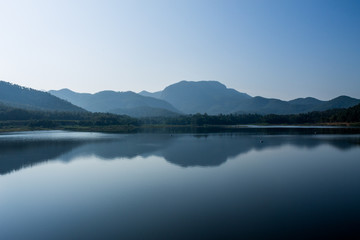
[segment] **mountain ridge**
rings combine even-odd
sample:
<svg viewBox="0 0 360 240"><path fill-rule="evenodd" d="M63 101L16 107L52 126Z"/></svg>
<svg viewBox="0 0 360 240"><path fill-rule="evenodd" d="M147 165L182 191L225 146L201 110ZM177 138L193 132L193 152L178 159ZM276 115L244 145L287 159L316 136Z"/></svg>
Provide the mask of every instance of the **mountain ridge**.
<svg viewBox="0 0 360 240"><path fill-rule="evenodd" d="M181 111L188 114L201 113L206 113L211 115L235 113L236 114L248 113L267 114L292 114L305 113L313 111L320 111L338 108L348 108L360 103L360 100L346 96L341 96L325 101L311 97L299 98L288 101L272 98L267 98L259 96L252 97L245 93L241 93L234 89L228 88L222 83L215 81L201 81L197 82L189 81L180 81L180 82L170 85L163 90L155 92L158 97L169 102ZM201 87L193 88L188 91L183 90L190 88L195 85L202 85ZM155 96L151 93L145 92L147 96ZM215 89L220 90L216 94L212 93ZM197 101L198 95L202 95L201 100ZM206 86L208 87L207 92L203 92ZM143 94L143 91L138 94Z"/></svg>
<svg viewBox="0 0 360 240"><path fill-rule="evenodd" d="M87 93L78 93L65 88L60 90L52 90L48 92L54 95L71 102L91 112L106 112L118 114L123 114L125 113L130 116L143 117L150 115L151 116L157 116L154 112L158 112L161 116L161 112L166 115L179 114L179 111L168 102L152 97L142 96L132 91L120 92L109 90L101 91L93 94ZM140 108L145 112L149 112L149 115L141 115Z"/></svg>
<svg viewBox="0 0 360 240"><path fill-rule="evenodd" d="M267 98L259 96L254 97L231 88L227 88L224 84L216 81L182 81L165 87L162 91L158 91L153 93L145 91L137 93L131 91L119 92L108 90L98 92L93 94L89 93L78 93L66 88L45 92L9 83L4 81L0 81L0 103L10 106L28 109L54 111L77 111L104 112L119 114L125 114L134 117L176 116L180 114L187 114L206 113L210 115L227 114L242 114L251 113L264 115L269 114L276 114L280 115L295 114L334 109L348 108L360 103L359 99L343 95L337 97L327 101L317 99L312 97L298 98L288 101L272 98Z"/></svg>

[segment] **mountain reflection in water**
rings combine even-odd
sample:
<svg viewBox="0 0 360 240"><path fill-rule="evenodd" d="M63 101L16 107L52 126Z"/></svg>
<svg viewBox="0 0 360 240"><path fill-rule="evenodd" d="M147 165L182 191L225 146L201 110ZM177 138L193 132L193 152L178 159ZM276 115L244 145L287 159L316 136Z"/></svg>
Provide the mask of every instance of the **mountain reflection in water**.
<svg viewBox="0 0 360 240"><path fill-rule="evenodd" d="M202 239L360 239L359 223L360 209L359 174L360 134L351 134L351 129L302 129L272 129L240 129L235 132L179 134L172 132L157 134L112 134L47 131L22 133L0 134L0 239Z"/></svg>
<svg viewBox="0 0 360 240"><path fill-rule="evenodd" d="M45 131L15 135L0 135L0 174L2 175L44 162L58 160L66 162L81 157L94 155L104 160L110 160L120 158L125 158L129 159L139 156L143 157L158 156L173 164L183 167L213 167L221 165L230 159L253 150L257 151L289 145L299 148L314 148L321 145L330 145L338 149L346 150L360 145L360 135L333 135L303 134L299 135L294 133L285 135L282 133L269 135L262 132L246 133L190 134L136 134L128 135L114 134L70 133L58 131L49 132Z"/></svg>

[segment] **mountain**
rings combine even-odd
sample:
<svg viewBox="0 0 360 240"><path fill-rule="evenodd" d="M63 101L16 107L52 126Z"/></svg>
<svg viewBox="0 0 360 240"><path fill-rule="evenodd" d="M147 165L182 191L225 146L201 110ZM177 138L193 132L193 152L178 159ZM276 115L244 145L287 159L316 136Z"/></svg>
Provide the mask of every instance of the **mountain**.
<svg viewBox="0 0 360 240"><path fill-rule="evenodd" d="M143 96L130 91L126 92L102 91L94 94L74 92L68 89L64 89L56 91L54 90L48 91L53 95L73 103L91 112L106 112L120 114L126 114L130 116L142 117L149 116L162 116L162 114L170 115L179 113L179 111L166 101L156 98Z"/></svg>
<svg viewBox="0 0 360 240"><path fill-rule="evenodd" d="M15 107L22 108L37 110L63 111L85 111L83 109L55 96L52 95L46 92L36 90L9 83L10 82L0 81L0 102L6 105Z"/></svg>
<svg viewBox="0 0 360 240"><path fill-rule="evenodd" d="M314 110L318 111L322 111L330 109L339 108L337 109L344 108L348 108L356 105L360 103L360 100L346 96L340 96L338 97L333 99L329 101L326 101L316 106Z"/></svg>
<svg viewBox="0 0 360 240"><path fill-rule="evenodd" d="M312 106L317 105L322 103L325 102L312 97L308 97L306 98L299 98L289 101L290 104L297 105L314 105Z"/></svg>
<svg viewBox="0 0 360 240"><path fill-rule="evenodd" d="M11 107L19 109L34 110L81 112L89 111L94 112L105 112L136 117L172 117L181 114L185 114L206 113L210 115L225 114L233 113L231 114L253 113L265 115L268 114L276 114L280 115L289 114L296 114L317 111L324 111L332 109L345 109L360 104L360 100L343 95L325 102L311 97L303 98L299 98L289 101L260 97L261 96L253 97L229 88L219 82L213 81L205 81L195 82L183 81L170 85L163 90L153 93L143 91L138 94L130 91L126 92L104 91L93 94L85 93L77 93L67 89L55 91L54 90L49 93L28 88L2 81L0 81L0 100L1 110L5 115L11 112L13 117L17 114L19 116L30 115L26 112L21 112L6 107Z"/></svg>
<svg viewBox="0 0 360 240"><path fill-rule="evenodd" d="M294 112L294 113L297 112L297 107L291 106L288 102L277 99L271 99L257 96L242 102L238 104L236 108L235 113L247 113L268 114L286 114Z"/></svg>
<svg viewBox="0 0 360 240"><path fill-rule="evenodd" d="M157 92L155 96L159 96L159 98L168 102L174 106L182 112L189 114L202 113L214 114L227 113L231 113L237 106L240 102L245 101L251 98L250 96L244 93L241 93L233 89L228 88L219 82L215 81L201 81L197 82L187 81L181 81L165 88L161 93Z"/></svg>
<svg viewBox="0 0 360 240"><path fill-rule="evenodd" d="M360 103L360 100L353 98L345 96L341 96L328 101L323 101L313 98L304 98L296 99L289 101L284 101L276 99L272 99L260 97L255 97L241 103L235 112L238 113L246 113L269 114L295 114L311 112L316 111L324 111L332 109L348 108Z"/></svg>
<svg viewBox="0 0 360 240"><path fill-rule="evenodd" d="M360 103L360 100L345 96L341 96L328 101L322 101L311 97L294 99L290 101L286 101L270 98L265 98L260 96L252 97L248 95L229 88L217 81L202 81L196 82L182 81L166 87L163 91L152 93L145 91L140 92L141 95L155 97L166 101L170 103L185 114L206 113L211 115L235 113L280 114L293 114L304 113L314 111L321 111L338 108L347 108Z"/></svg>

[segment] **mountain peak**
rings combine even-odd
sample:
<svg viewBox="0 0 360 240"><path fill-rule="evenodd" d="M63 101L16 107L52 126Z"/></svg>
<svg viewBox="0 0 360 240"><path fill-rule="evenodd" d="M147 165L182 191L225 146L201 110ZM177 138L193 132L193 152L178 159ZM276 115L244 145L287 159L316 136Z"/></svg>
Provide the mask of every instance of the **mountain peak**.
<svg viewBox="0 0 360 240"><path fill-rule="evenodd" d="M356 99L345 95L341 95L339 96L334 98L330 101L337 100L358 100Z"/></svg>
<svg viewBox="0 0 360 240"><path fill-rule="evenodd" d="M182 81L170 85L166 88L173 87L185 86L192 87L206 87L221 88L226 89L226 86L223 84L217 81L211 80L193 81L182 80Z"/></svg>
<svg viewBox="0 0 360 240"><path fill-rule="evenodd" d="M48 92L50 92L54 91L63 92L69 93L73 93L75 92L67 88L63 88L59 90L52 90Z"/></svg>

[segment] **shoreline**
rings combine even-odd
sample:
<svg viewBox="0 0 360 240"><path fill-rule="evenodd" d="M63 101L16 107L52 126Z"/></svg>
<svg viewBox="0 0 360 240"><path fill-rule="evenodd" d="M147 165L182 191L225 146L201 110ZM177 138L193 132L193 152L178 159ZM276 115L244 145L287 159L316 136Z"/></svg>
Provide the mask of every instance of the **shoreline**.
<svg viewBox="0 0 360 240"><path fill-rule="evenodd" d="M91 132L114 133L157 133L161 132L172 133L181 133L212 132L251 131L271 129L294 130L299 129L308 130L312 129L325 130L339 130L343 129L355 133L360 133L360 123L339 123L335 124L325 123L320 124L313 124L291 125L279 125L259 124L237 125L204 125L200 126L192 125L144 125L140 126L128 125L90 126L85 127L81 126L70 126L48 127L34 127L24 126L4 127L0 128L0 133L20 132L43 131L48 131L57 130L79 132Z"/></svg>

